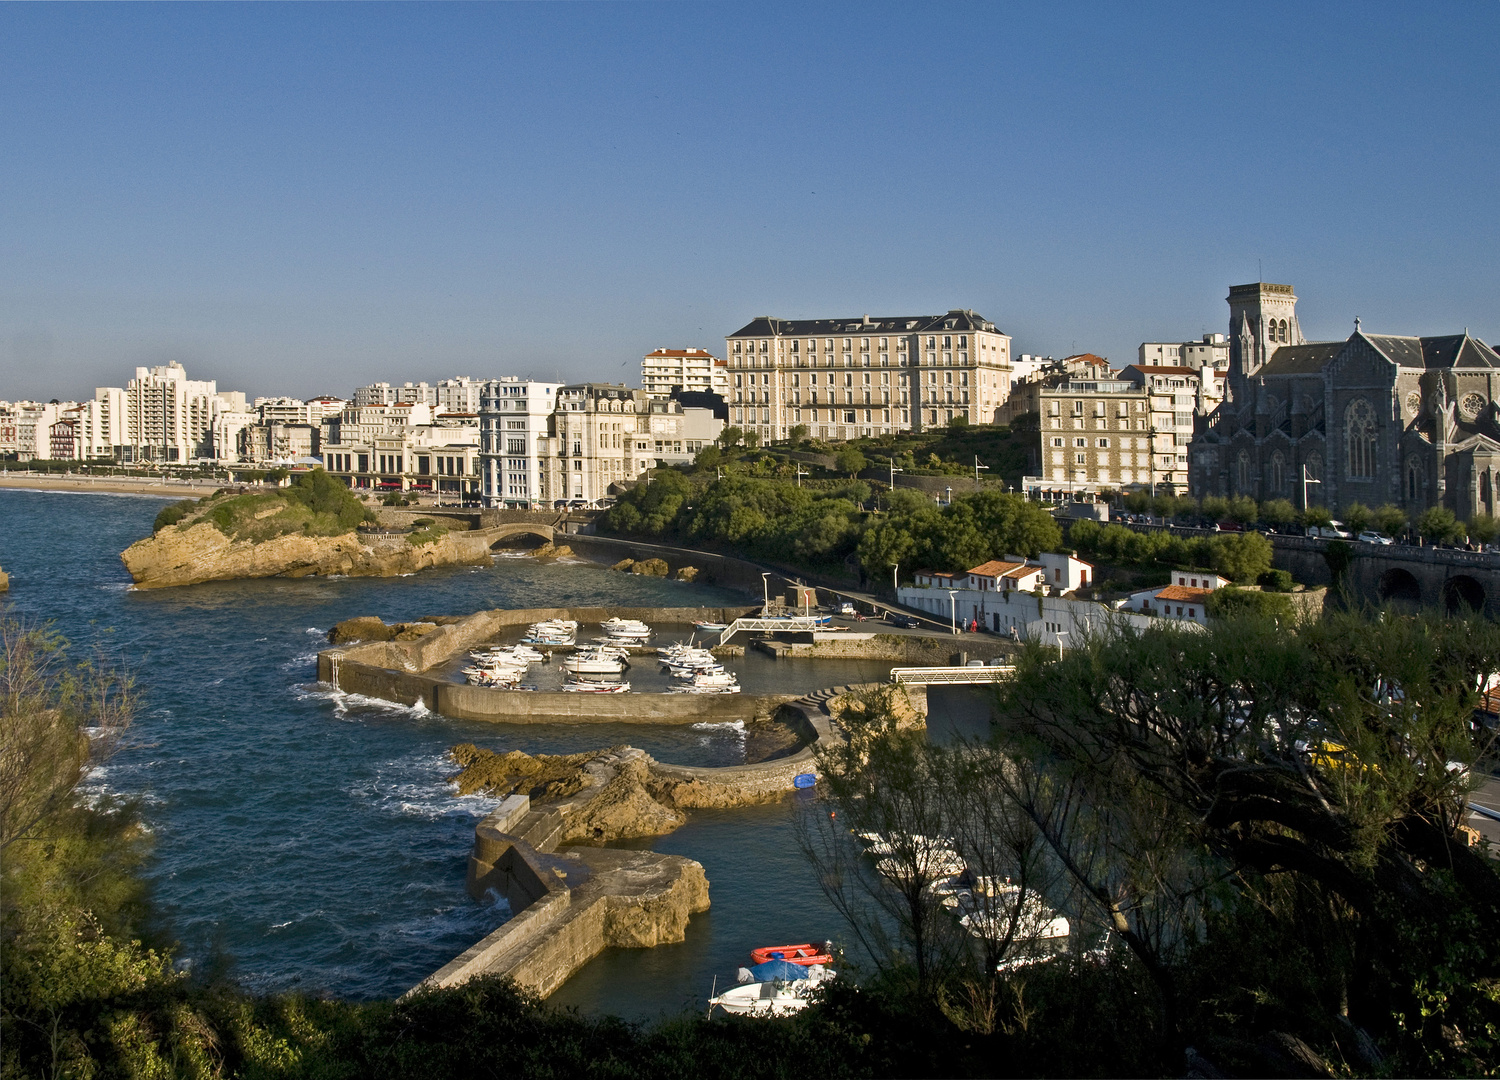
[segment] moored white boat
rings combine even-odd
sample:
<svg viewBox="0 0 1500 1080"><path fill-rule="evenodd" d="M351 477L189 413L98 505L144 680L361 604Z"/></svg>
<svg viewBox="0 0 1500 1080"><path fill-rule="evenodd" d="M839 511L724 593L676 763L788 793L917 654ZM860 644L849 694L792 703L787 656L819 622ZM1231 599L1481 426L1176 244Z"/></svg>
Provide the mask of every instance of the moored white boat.
<svg viewBox="0 0 1500 1080"><path fill-rule="evenodd" d="M626 665L622 659L603 655L596 652L578 653L562 658L559 665L566 671L579 674L621 674Z"/></svg>
<svg viewBox="0 0 1500 1080"><path fill-rule="evenodd" d="M709 998L710 1009L717 1007L736 1015L787 1015L807 1008L813 990L835 976L831 970L821 965L803 967L783 961L773 961L748 969L741 969L741 978L750 980ZM785 977L756 977L768 967L785 973Z"/></svg>

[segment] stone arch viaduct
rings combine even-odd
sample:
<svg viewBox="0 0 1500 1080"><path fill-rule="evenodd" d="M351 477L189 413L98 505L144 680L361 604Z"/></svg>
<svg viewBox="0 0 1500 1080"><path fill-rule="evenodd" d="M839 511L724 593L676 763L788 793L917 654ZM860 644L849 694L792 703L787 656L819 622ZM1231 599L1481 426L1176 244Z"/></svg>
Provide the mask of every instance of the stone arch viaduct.
<svg viewBox="0 0 1500 1080"><path fill-rule="evenodd" d="M1356 599L1378 605L1389 603L1416 608L1435 608L1453 613L1469 609L1500 619L1500 555L1452 549L1347 542L1351 557L1342 579ZM1273 566L1289 571L1296 581L1310 585L1333 585L1333 573L1326 554L1332 541L1317 538L1271 534L1274 549ZM1186 537L1213 536L1213 530L1172 526L1167 531ZM1138 531L1162 531L1162 526L1128 525Z"/></svg>

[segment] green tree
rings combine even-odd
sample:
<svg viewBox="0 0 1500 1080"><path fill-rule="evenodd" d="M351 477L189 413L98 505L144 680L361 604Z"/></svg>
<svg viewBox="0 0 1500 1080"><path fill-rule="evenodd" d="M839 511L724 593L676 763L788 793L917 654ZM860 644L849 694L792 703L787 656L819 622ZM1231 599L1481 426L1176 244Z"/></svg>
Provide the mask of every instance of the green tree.
<svg viewBox="0 0 1500 1080"><path fill-rule="evenodd" d="M1463 527L1456 519L1455 515L1445 507L1435 506L1424 511L1416 521L1416 530L1423 539L1432 543L1452 543L1462 538Z"/></svg>
<svg viewBox="0 0 1500 1080"><path fill-rule="evenodd" d="M954 415L947 425L951 429L963 429L969 427L970 422L967 414L960 412Z"/></svg>
<svg viewBox="0 0 1500 1080"><path fill-rule="evenodd" d="M743 433L742 440L747 450L753 451L759 448L761 441L761 437L758 431L752 430L747 430Z"/></svg>
<svg viewBox="0 0 1500 1080"><path fill-rule="evenodd" d="M1327 508L1321 505L1314 504L1302 511L1301 516L1302 525L1310 527L1326 527L1331 525L1333 519Z"/></svg>
<svg viewBox="0 0 1500 1080"><path fill-rule="evenodd" d="M1230 504L1229 500L1219 496L1207 496L1202 500L1201 509L1202 515L1211 521L1227 520L1230 512Z"/></svg>
<svg viewBox="0 0 1500 1080"><path fill-rule="evenodd" d="M805 424L796 424L788 431L788 441L793 446L798 446L808 439L810 431L809 426Z"/></svg>
<svg viewBox="0 0 1500 1080"><path fill-rule="evenodd" d="M1357 501L1348 505L1344 511L1344 522L1348 530L1356 535L1369 529L1374 517L1372 509Z"/></svg>
<svg viewBox="0 0 1500 1080"><path fill-rule="evenodd" d="M1253 532L1220 534L1211 539L1211 555L1213 570L1238 583L1251 583L1257 581L1261 574L1270 569L1274 549L1270 540L1261 534Z"/></svg>
<svg viewBox="0 0 1500 1080"><path fill-rule="evenodd" d="M835 466L838 471L852 478L867 467L867 461L865 455L857 448L853 446L845 446L835 457Z"/></svg>
<svg viewBox="0 0 1500 1080"><path fill-rule="evenodd" d="M1271 526L1279 528L1293 524L1297 521L1297 512L1286 498L1270 499L1260 505L1260 520Z"/></svg>
<svg viewBox="0 0 1500 1080"><path fill-rule="evenodd" d="M717 468L722 458L722 452L717 446L709 445L699 451L695 459L695 465L701 469L711 471Z"/></svg>
<svg viewBox="0 0 1500 1080"><path fill-rule="evenodd" d="M721 431L718 441L721 447L726 450L730 450L739 445L744 435L744 430L736 426L727 426Z"/></svg>
<svg viewBox="0 0 1500 1080"><path fill-rule="evenodd" d="M1248 496L1241 495L1233 497L1229 502L1228 513L1228 520L1242 524L1250 524L1257 520L1259 509L1255 500Z"/></svg>
<svg viewBox="0 0 1500 1080"><path fill-rule="evenodd" d="M1466 526L1467 533L1470 539L1477 543L1487 544L1492 543L1500 532L1500 523L1492 516L1485 514L1478 514L1471 518Z"/></svg>
<svg viewBox="0 0 1500 1080"><path fill-rule="evenodd" d="M1213 618L1231 618L1247 615L1290 622L1294 616L1290 597L1282 592L1253 591L1230 585L1214 590L1210 595L1205 605L1206 613Z"/></svg>
<svg viewBox="0 0 1500 1080"><path fill-rule="evenodd" d="M1392 504L1386 503L1374 511L1373 520L1375 527L1383 533L1389 536L1399 535L1406 528L1407 516L1404 510Z"/></svg>

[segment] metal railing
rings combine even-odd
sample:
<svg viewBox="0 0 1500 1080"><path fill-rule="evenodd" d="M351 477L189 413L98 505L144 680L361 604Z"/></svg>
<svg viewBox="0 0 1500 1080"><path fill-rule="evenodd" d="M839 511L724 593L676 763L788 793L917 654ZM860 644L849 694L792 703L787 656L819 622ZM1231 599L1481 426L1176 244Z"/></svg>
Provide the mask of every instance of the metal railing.
<svg viewBox="0 0 1500 1080"><path fill-rule="evenodd" d="M965 684L997 683L1011 676L1015 670L1014 665L985 665L987 666L941 667L915 667L891 669L891 682L900 685Z"/></svg>

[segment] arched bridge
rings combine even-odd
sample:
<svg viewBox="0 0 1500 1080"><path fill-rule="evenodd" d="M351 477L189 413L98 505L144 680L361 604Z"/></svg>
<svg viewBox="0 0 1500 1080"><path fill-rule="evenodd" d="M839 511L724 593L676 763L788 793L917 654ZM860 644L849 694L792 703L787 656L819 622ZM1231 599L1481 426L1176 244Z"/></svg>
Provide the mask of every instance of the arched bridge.
<svg viewBox="0 0 1500 1080"><path fill-rule="evenodd" d="M1437 608L1453 613L1469 610L1500 618L1500 555L1451 549L1348 542L1351 557L1342 578L1355 597L1376 604ZM1290 571L1297 580L1315 584L1332 584L1333 576L1327 556L1330 541L1304 537L1274 536L1274 566Z"/></svg>

